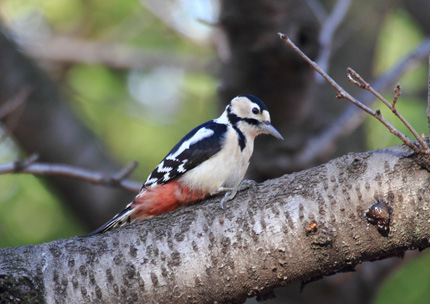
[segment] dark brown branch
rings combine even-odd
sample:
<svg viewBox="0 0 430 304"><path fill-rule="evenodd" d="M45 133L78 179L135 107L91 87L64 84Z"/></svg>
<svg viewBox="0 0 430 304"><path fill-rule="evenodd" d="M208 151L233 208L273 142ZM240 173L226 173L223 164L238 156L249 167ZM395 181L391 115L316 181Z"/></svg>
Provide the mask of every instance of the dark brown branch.
<svg viewBox="0 0 430 304"><path fill-rule="evenodd" d="M62 164L58 164L36 163L38 156L34 155L25 160L17 160L13 162L2 164L0 164L0 174L19 173L30 174L40 176L52 176L65 177L104 186L121 188L135 194L139 192L141 185L137 182L126 179L137 166L136 160L116 174L112 175L108 175L103 173L97 172Z"/></svg>
<svg viewBox="0 0 430 304"><path fill-rule="evenodd" d="M329 82L331 86L335 88L337 92L336 98L342 98L347 100L362 110L379 120L382 124L388 128L388 130L402 140L403 142L417 153L423 153L427 154L429 153L427 145L420 148L392 125L382 116L379 110L375 111L370 108L356 99L347 92L339 85L323 70L313 61L302 52L285 34L278 33L279 37L283 40L285 44L289 46L297 53L307 62L311 65L312 68L316 71L325 79Z"/></svg>
<svg viewBox="0 0 430 304"><path fill-rule="evenodd" d="M395 91L395 95L393 99L392 106L394 109L395 107L395 106L399 97L401 94L401 88L399 83L396 87Z"/></svg>

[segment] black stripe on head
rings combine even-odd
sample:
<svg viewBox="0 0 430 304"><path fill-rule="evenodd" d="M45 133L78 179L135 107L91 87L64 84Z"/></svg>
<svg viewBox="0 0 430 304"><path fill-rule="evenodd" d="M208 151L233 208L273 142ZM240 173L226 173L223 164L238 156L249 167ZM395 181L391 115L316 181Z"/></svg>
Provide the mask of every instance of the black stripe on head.
<svg viewBox="0 0 430 304"><path fill-rule="evenodd" d="M253 95L247 94L245 95L240 95L237 97L245 97L249 99L252 102L256 104L260 107L261 111L265 110L268 111L267 107L266 106L260 99Z"/></svg>

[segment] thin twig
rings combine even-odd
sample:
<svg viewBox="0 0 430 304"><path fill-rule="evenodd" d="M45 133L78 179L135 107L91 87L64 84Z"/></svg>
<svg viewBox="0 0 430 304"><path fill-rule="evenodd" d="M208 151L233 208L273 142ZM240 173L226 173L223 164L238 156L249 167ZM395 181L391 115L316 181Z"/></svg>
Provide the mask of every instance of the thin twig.
<svg viewBox="0 0 430 304"><path fill-rule="evenodd" d="M316 159L324 158L335 150L335 143L338 139L349 135L362 123L366 116L365 113L355 106L351 104L334 120L332 124L325 129L319 134L310 138L297 155L295 163L302 167L308 167L314 164ZM403 74L413 69L422 60L427 57L430 50L430 38L428 38L397 62L396 65L386 72L372 83L372 87L379 91L384 91L390 86ZM358 99L362 101L365 105L371 106L376 100L373 95L366 91L360 94ZM430 108L428 111L429 124L430 129ZM429 96L429 108L430 106L430 94Z"/></svg>
<svg viewBox="0 0 430 304"><path fill-rule="evenodd" d="M399 97L401 94L401 89L400 84L397 84L395 91L395 95L393 99L392 106L394 109L395 107L395 106Z"/></svg>
<svg viewBox="0 0 430 304"><path fill-rule="evenodd" d="M398 85L395 91L395 95L392 105L378 92L367 83L361 76L352 69L348 67L347 71L353 76L358 79L358 81L362 84L362 88L370 92L387 106L402 122L410 131L418 141L423 149L424 154L429 154L430 152L428 147L424 140L418 134L416 131L404 117L399 113L395 107L395 104L400 93L400 86Z"/></svg>
<svg viewBox="0 0 430 304"><path fill-rule="evenodd" d="M313 61L302 52L286 35L282 33L278 33L279 37L283 40L285 44L289 46L297 53L307 62L311 65L312 68L316 71L334 87L337 91L336 98L342 98L347 100L355 105L364 111L377 119L384 125L388 128L388 130L402 140L403 142L417 153L429 153L427 149L423 148L427 146L419 147L414 143L405 135L399 131L386 120L382 115L379 110L375 111L365 105L353 97L347 92L339 85L324 71Z"/></svg>
<svg viewBox="0 0 430 304"><path fill-rule="evenodd" d="M60 164L36 163L37 155L34 155L25 160L18 160L8 163L0 164L0 174L16 173L20 173L44 176L59 176L87 182L94 184L112 187L119 187L135 194L139 192L141 185L134 181L129 180L125 178L136 168L138 162L133 162L118 173L111 176L103 173L88 170L68 165Z"/></svg>

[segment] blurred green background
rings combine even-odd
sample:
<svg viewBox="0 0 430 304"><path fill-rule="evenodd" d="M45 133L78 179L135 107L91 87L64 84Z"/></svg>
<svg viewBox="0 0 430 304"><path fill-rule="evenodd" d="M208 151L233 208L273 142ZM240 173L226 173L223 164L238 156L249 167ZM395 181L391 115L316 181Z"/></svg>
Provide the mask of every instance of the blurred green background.
<svg viewBox="0 0 430 304"><path fill-rule="evenodd" d="M31 49L31 45L43 44L43 40L53 36L72 36L91 41L120 44L126 47L144 50L160 56L160 62L174 54L187 60L176 67L154 66L146 69L130 68L115 68L108 65L75 62L60 70L46 59L40 63L57 81L72 102L71 107L85 124L100 137L111 153L124 165L136 159L140 164L132 177L142 183L160 160L183 135L196 125L218 116L221 110L217 102L217 88L220 82L216 72L216 52L210 39L219 9L216 1L177 1L172 16L164 16L158 1L130 1L96 0L88 1L66 0L2 0L0 4L1 18L11 31ZM8 247L40 243L84 234L88 232L69 209L61 204L38 177L17 174L0 176L0 247ZM409 14L400 7L392 10L383 27L377 46L377 54L373 60L375 75L383 73L424 39L424 35ZM424 252L386 279L376 299L375 303L427 303L430 291L430 255ZM417 97L417 93L427 87L427 65L423 65L399 78L403 92L396 106L418 131L428 135L427 121L425 116L426 102ZM371 150L400 144L399 140L393 136L373 118L367 118L365 124L367 148ZM0 143L0 163L13 161L20 153L19 147L8 136L2 136ZM384 116L403 132L410 134L388 111L378 104ZM194 60L202 63L198 68L185 66ZM394 92L385 93L386 99L391 100Z"/></svg>

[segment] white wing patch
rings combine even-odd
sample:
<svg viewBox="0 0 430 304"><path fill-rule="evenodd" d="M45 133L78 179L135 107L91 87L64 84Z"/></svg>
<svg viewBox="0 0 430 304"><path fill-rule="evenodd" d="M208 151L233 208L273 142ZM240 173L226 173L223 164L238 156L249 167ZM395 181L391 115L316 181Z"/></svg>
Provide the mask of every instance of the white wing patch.
<svg viewBox="0 0 430 304"><path fill-rule="evenodd" d="M157 186L156 185L156 183L158 179L154 177L155 178L150 178L151 176L151 174L145 183L145 185Z"/></svg>
<svg viewBox="0 0 430 304"><path fill-rule="evenodd" d="M175 153L170 155L166 157L166 159L171 160L177 160L177 156L179 155L186 150L189 149L190 145L191 145L213 135L214 131L210 129L205 128L201 128L203 129L198 130L190 139L182 143L182 144L177 150Z"/></svg>
<svg viewBox="0 0 430 304"><path fill-rule="evenodd" d="M165 173L166 172L170 172L172 169L172 167L164 167L164 161L162 161L157 167L157 171L161 173L161 172Z"/></svg>
<svg viewBox="0 0 430 304"><path fill-rule="evenodd" d="M178 167L177 170L179 173L183 173L186 172L186 168L185 170L184 166L188 160L184 160Z"/></svg>

